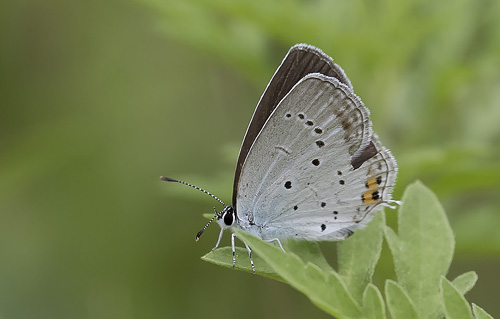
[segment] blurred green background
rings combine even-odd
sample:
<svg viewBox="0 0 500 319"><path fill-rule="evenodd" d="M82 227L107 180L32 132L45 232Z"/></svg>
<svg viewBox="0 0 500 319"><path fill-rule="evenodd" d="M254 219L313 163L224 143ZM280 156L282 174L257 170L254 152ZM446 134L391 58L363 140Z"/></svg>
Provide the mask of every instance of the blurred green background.
<svg viewBox="0 0 500 319"><path fill-rule="evenodd" d="M259 97L290 46L303 41L320 47L345 69L357 93L371 110L375 130L398 159L400 170L395 196L399 199L407 183L419 178L436 192L446 209L458 241L450 278L470 269L478 272L480 281L467 297L492 314L500 317L500 160L500 2L492 0L398 1L273 1L265 0L117 1L9 0L0 2L0 318L327 318L304 297L288 286L261 277L220 268L199 259L214 246L219 228L212 225L197 245L193 238L206 221L200 214L213 212L214 200L187 187L159 182L160 174L183 179L207 189L230 203L233 174L240 143ZM391 274L390 254L386 253L377 270L382 275ZM334 262L334 243L321 245ZM389 223L395 226L394 211L388 212Z"/></svg>

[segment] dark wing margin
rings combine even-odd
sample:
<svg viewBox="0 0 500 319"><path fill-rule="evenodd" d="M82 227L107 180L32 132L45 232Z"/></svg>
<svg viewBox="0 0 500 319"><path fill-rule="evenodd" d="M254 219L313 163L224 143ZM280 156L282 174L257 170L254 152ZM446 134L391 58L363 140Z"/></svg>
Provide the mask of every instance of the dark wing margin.
<svg viewBox="0 0 500 319"><path fill-rule="evenodd" d="M246 132L240 151L237 163L235 174L233 190L233 206L236 210L236 202L239 179L242 167L250 149L255 139L272 112L283 98L293 87L301 79L308 74L313 73L320 73L327 76L336 78L352 90L352 86L350 82L342 68L333 62L333 59L324 53L318 48L305 44L297 44L291 48L276 71L258 103Z"/></svg>
<svg viewBox="0 0 500 319"><path fill-rule="evenodd" d="M363 163L371 158L376 155L379 151L376 147L373 140L365 147L365 148L359 156L351 158L351 166L355 169L359 168Z"/></svg>

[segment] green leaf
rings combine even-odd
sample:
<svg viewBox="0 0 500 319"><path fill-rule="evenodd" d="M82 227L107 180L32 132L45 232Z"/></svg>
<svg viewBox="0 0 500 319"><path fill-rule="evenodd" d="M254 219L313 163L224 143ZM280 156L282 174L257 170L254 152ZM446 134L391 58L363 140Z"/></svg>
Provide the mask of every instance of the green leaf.
<svg viewBox="0 0 500 319"><path fill-rule="evenodd" d="M201 215L203 216L203 217L209 220L213 218L214 216L213 212L212 214L205 213Z"/></svg>
<svg viewBox="0 0 500 319"><path fill-rule="evenodd" d="M415 306L409 296L399 284L391 280L387 280L385 286L385 291L388 309L393 319L394 318L417 319L419 318Z"/></svg>
<svg viewBox="0 0 500 319"><path fill-rule="evenodd" d="M477 274L473 271L471 271L460 275L453 280L453 286L454 286L464 295L472 289L476 283L478 279L478 278Z"/></svg>
<svg viewBox="0 0 500 319"><path fill-rule="evenodd" d="M299 241L289 241L282 243L286 252L292 252L300 257L304 263L310 262L325 270L333 270L326 260L317 242ZM221 247L201 257L202 260L213 263L217 265L229 268L233 268L232 261L232 252L231 247ZM284 281L261 257L255 254L251 254L256 268L256 274L273 279ZM252 270L247 250L241 247L235 247L236 259L236 263L234 269L252 273Z"/></svg>
<svg viewBox="0 0 500 319"><path fill-rule="evenodd" d="M324 270L333 270L325 258L318 243L314 242L301 240L301 241L290 240L282 243L285 250L285 252L291 252L300 257L304 263L312 263L316 265L320 268Z"/></svg>
<svg viewBox="0 0 500 319"><path fill-rule="evenodd" d="M242 240L271 267L287 282L292 286L303 293L315 304L326 312L339 318L350 317L355 318L360 316L360 309L358 305L349 293L340 276L335 272L331 270L324 271L315 264L308 262L307 264L299 257L291 252L285 252L271 244L267 243L244 232L239 230L235 230L238 237Z"/></svg>
<svg viewBox="0 0 500 319"><path fill-rule="evenodd" d="M385 216L383 212L378 212L373 218L365 229L357 230L353 236L344 241L337 243L339 273L342 277L348 288L356 300L360 300L366 287L371 281L377 263L381 254L383 238L383 232L385 224Z"/></svg>
<svg viewBox="0 0 500 319"><path fill-rule="evenodd" d="M233 268L232 259L232 252L231 247L222 247L212 251L201 257L202 260L213 263L217 265L229 268ZM256 274L262 275L262 276L281 281L284 280L261 258L258 255L252 254L252 258L254 262L256 269ZM236 263L234 269L240 270L252 273L252 270L247 250L243 248L239 247L235 247L236 259Z"/></svg>
<svg viewBox="0 0 500 319"><path fill-rule="evenodd" d="M402 246L397 235L394 231L393 229L388 226L384 226L384 235L388 243L388 245L393 255L399 255L401 251L401 246Z"/></svg>
<svg viewBox="0 0 500 319"><path fill-rule="evenodd" d="M441 279L442 298L444 305L444 312L447 319L468 319L472 318L471 310L469 304L457 288L453 286L454 285L443 276Z"/></svg>
<svg viewBox="0 0 500 319"><path fill-rule="evenodd" d="M473 287L477 280L477 274L473 271L462 274L450 282L444 276L451 262L454 244L454 239L444 211L431 191L418 182L408 186L403 197L404 203L399 213L399 235L385 224L385 217L383 213L376 214L366 228L359 230L348 240L338 243L338 255L339 273L335 272L329 265L316 242L302 241L288 241L282 243L286 252L282 251L275 243L267 243L240 230L235 230L237 237L251 247L257 274L287 283L307 296L313 303L326 312L339 318L355 318L384 319L389 315L385 309L385 304L392 318L441 318L443 310L448 319L472 318L472 311L463 295ZM385 286L386 303L377 287L370 283L381 252L383 232L392 253L398 282L387 280ZM232 253L230 247L223 247L207 254L201 259L232 269ZM247 250L237 246L235 269L252 272ZM473 310L477 318L492 318L485 311L474 305Z"/></svg>
<svg viewBox="0 0 500 319"><path fill-rule="evenodd" d="M385 319L386 317L384 301L382 296L380 292L377 287L372 284L368 284L363 294L363 301L362 310L363 318L370 319Z"/></svg>
<svg viewBox="0 0 500 319"><path fill-rule="evenodd" d="M475 304L472 304L473 312L476 319L492 319L494 318L480 307Z"/></svg>
<svg viewBox="0 0 500 319"><path fill-rule="evenodd" d="M405 290L415 305L421 318L431 318L436 316L441 308L439 294L439 285L440 277L446 274L452 259L454 248L454 237L443 208L434 194L420 182L416 182L408 186L403 196L403 202L398 214L398 237L391 231L387 229L385 233L392 253L398 282Z"/></svg>

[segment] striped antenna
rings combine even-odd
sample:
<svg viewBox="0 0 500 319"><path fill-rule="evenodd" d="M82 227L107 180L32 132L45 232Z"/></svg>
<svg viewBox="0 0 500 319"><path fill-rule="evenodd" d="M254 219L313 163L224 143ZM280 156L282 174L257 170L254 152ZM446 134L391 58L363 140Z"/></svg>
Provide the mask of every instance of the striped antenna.
<svg viewBox="0 0 500 319"><path fill-rule="evenodd" d="M217 211L216 210L214 206L214 210L215 214L210 220L203 228L202 230L197 233L195 240L197 243L200 238L202 234L208 227L211 223L218 215Z"/></svg>
<svg viewBox="0 0 500 319"><path fill-rule="evenodd" d="M226 206L223 201L218 198L218 197L203 189L189 183L182 181L174 179L167 177L161 176L160 179L164 181L171 182L175 182L183 184L191 187L203 192L216 200L220 203L225 207Z"/></svg>

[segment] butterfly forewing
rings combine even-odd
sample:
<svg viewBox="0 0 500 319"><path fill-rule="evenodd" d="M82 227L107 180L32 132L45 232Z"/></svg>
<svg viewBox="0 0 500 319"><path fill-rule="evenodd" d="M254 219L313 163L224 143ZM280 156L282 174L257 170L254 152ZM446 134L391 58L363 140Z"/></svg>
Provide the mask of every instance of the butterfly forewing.
<svg viewBox="0 0 500 319"><path fill-rule="evenodd" d="M348 87L352 89L351 83L345 74L342 68L333 62L332 58L325 54L318 48L305 44L297 44L290 49L272 78L261 98L255 110L241 147L237 163L234 182L233 195L233 206L236 206L236 200L241 169L246 158L249 150L258 134L269 116L287 93L306 75L312 73L320 73L337 79Z"/></svg>
<svg viewBox="0 0 500 319"><path fill-rule="evenodd" d="M241 168L240 182L238 186L236 202L238 215L243 224L247 223L260 230L260 236L265 239L280 238L296 238L314 240L338 240L349 236L358 225L367 222L379 204L390 197L390 191L395 179L396 165L392 156L373 136L368 111L350 88L334 78L318 74L310 74L296 84L273 111L255 139Z"/></svg>

